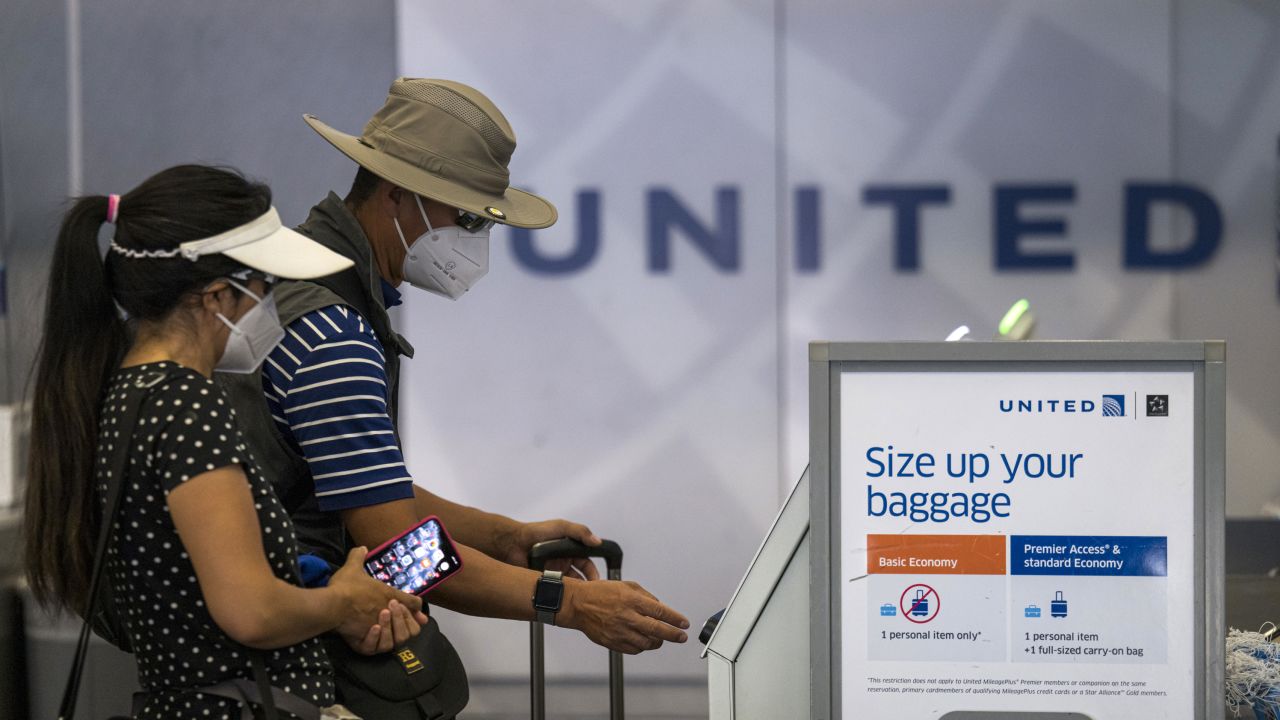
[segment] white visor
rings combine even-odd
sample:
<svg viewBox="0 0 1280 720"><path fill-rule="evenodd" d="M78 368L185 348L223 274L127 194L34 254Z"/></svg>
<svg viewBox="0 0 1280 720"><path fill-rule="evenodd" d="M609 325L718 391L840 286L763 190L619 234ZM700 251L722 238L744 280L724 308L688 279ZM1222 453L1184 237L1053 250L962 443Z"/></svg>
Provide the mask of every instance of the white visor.
<svg viewBox="0 0 1280 720"><path fill-rule="evenodd" d="M221 253L249 267L278 277L290 279L309 279L327 276L352 267L353 261L282 225L276 209L272 206L266 213L248 223L208 238L182 243L179 248L181 255L191 260L207 255Z"/></svg>

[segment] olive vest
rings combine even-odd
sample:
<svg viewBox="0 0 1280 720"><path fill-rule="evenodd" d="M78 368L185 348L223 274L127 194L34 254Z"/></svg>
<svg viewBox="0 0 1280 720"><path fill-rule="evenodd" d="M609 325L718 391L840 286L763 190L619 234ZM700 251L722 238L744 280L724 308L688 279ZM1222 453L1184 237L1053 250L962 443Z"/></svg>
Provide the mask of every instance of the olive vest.
<svg viewBox="0 0 1280 720"><path fill-rule="evenodd" d="M371 327L384 352L386 363L388 409L398 436L397 408L400 356L413 357L413 347L393 329L383 299L380 277L374 264L370 244L361 226L337 195L331 192L296 230L353 261L355 266L338 274L309 281L283 281L273 290L281 323L286 327L309 312L339 304L354 309ZM282 434L267 405L260 372L245 374L216 373L216 379L230 396L245 440L262 475L269 479L296 526L300 553L314 553L334 565L342 565L349 544L339 513L319 510L311 471L295 440Z"/></svg>

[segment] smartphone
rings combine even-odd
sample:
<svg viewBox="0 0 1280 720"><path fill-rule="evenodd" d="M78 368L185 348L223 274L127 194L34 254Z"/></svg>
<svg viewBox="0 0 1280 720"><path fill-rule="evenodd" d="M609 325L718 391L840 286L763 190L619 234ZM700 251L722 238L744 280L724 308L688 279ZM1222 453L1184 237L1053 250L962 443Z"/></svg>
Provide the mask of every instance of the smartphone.
<svg viewBox="0 0 1280 720"><path fill-rule="evenodd" d="M374 578L404 592L421 596L461 570L462 565L460 556L447 532L437 517L431 516L368 553L365 563L365 570Z"/></svg>

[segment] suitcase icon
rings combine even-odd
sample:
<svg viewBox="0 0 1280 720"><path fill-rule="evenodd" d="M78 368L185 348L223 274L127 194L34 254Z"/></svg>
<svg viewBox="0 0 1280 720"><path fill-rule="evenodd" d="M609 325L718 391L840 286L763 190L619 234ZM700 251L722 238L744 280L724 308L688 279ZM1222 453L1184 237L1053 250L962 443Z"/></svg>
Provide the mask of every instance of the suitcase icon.
<svg viewBox="0 0 1280 720"><path fill-rule="evenodd" d="M890 603L885 603L880 606L879 611L880 616L893 617L897 615L897 607Z"/></svg>
<svg viewBox="0 0 1280 720"><path fill-rule="evenodd" d="M1025 607L1024 612L1024 616L1027 618L1041 618L1041 608L1033 604Z"/></svg>
<svg viewBox="0 0 1280 720"><path fill-rule="evenodd" d="M912 616L923 617L929 615L929 601L924 595L924 589L917 589L915 598L912 602L910 613Z"/></svg>
<svg viewBox="0 0 1280 720"><path fill-rule="evenodd" d="M1068 603L1063 597L1063 591L1056 591L1054 599L1051 603L1051 616L1057 618L1065 618L1068 614Z"/></svg>

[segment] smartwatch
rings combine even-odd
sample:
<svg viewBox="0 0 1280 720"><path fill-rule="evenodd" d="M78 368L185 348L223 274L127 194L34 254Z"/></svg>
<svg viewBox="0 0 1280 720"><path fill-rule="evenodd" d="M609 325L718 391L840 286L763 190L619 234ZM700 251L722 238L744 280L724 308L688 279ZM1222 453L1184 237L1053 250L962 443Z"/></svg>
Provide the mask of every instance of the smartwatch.
<svg viewBox="0 0 1280 720"><path fill-rule="evenodd" d="M561 608L564 590L564 584L561 572L545 570L537 582L532 599L537 621L545 624L554 625L557 613Z"/></svg>

